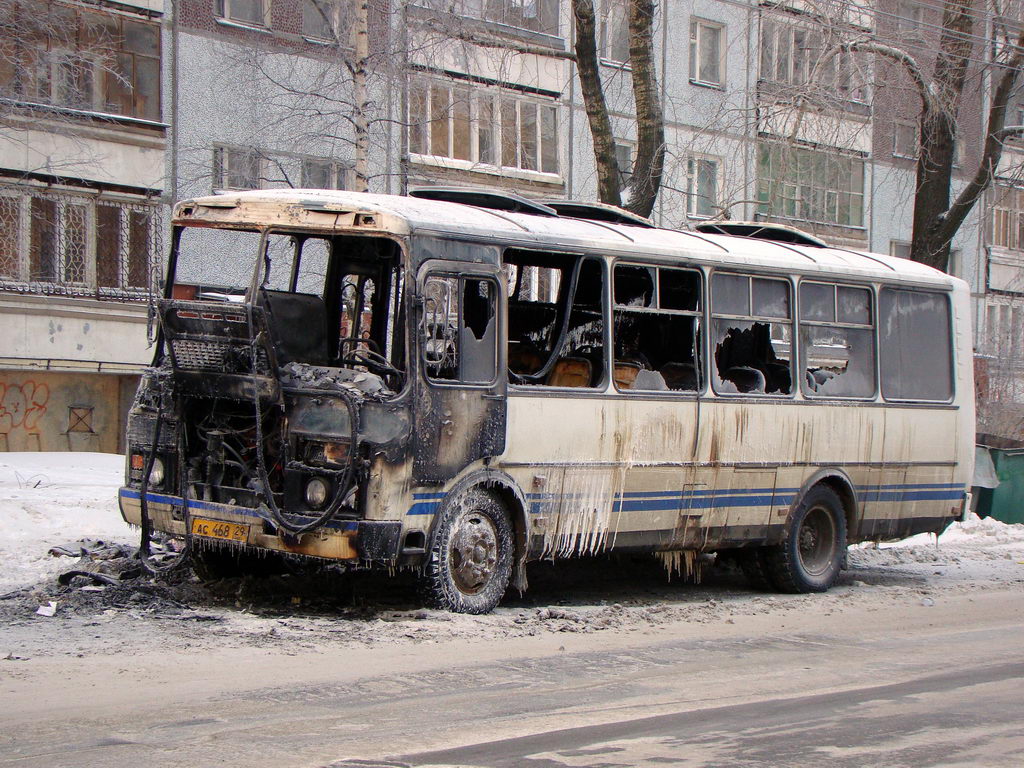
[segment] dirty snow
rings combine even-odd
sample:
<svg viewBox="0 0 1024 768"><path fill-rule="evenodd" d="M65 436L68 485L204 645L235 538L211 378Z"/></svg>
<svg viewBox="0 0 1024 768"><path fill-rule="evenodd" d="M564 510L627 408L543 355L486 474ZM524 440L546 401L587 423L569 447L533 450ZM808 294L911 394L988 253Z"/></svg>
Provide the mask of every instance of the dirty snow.
<svg viewBox="0 0 1024 768"><path fill-rule="evenodd" d="M71 569L102 570L118 565L49 557L49 547L86 538L133 544L138 538L120 519L115 496L123 474L123 457L99 454L61 453L57 454L0 454L0 625L6 626L4 649L45 656L87 651L116 637L148 638L157 645L183 643L209 647L237 646L296 649L326 642L371 645L386 643L442 643L460 638L507 638L614 630L649 634L672 622L741 624L750 616L810 611L827 615L863 607L875 609L934 606L950 592L969 593L993 588L1017 590L1024 586L1024 527L976 517L954 525L941 536L922 535L893 544L855 546L836 587L825 595L780 595L751 591L736 570L702 560L705 570L701 584L666 578L665 569L653 558L628 555L530 564L530 590L522 596L511 591L498 609L488 616L459 616L418 608L410 574L289 573L201 584L186 571L169 580L133 579L117 585L98 585L81 578L59 587L54 576ZM55 616L36 612L56 602ZM62 627L59 635L46 630L56 622ZM94 627L106 626L102 641Z"/></svg>
<svg viewBox="0 0 1024 768"><path fill-rule="evenodd" d="M0 453L0 594L50 578L69 568L69 560L47 556L50 547L88 538L124 543L138 538L123 521L117 507L116 493L124 477L124 457L119 455L80 452L41 453Z"/></svg>

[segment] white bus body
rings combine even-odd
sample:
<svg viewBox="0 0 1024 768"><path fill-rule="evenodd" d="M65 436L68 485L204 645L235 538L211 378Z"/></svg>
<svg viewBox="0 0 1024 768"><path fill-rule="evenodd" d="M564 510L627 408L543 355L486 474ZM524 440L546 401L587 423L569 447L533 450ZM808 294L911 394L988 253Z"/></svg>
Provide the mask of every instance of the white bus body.
<svg viewBox="0 0 1024 768"><path fill-rule="evenodd" d="M686 232L413 198L326 191L289 190L234 193L180 203L175 212L176 248L161 308L161 350L143 383L129 425L128 480L119 497L127 521L188 539L195 559L260 549L368 566L417 568L428 603L469 613L490 610L511 581L524 589L526 561L623 550L652 551L681 568L699 551L736 554L751 577L787 591L817 591L833 583L848 543L940 531L961 513L972 472L974 432L973 367L968 288L962 281L913 262L872 254L745 237ZM290 282L270 267L277 242L285 243ZM207 237L197 266L184 267L189 237ZM234 235L253 242L248 252L231 250Z"/></svg>

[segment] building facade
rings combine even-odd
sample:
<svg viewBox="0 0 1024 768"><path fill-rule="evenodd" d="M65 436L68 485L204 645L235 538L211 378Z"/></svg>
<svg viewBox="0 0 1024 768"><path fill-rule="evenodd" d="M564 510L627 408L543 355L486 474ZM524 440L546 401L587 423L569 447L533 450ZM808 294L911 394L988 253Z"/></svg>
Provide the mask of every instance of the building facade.
<svg viewBox="0 0 1024 768"><path fill-rule="evenodd" d="M281 186L345 188L397 193L422 185L483 185L537 198L597 199L593 147L575 62L571 0L147 0L101 3L96 0L0 0L15 35L0 57L0 323L14 331L0 335L0 448L117 450L118 421L134 385L133 374L148 361L146 306L159 274L168 208L176 200L217 191ZM843 48L852 39L872 39L903 47L926 70L934 64L942 9L924 1L695 0L655 4L654 49L667 146L665 175L652 217L663 226L686 227L714 218L784 222L808 230L834 245L906 256L909 247L918 139L919 96L900 68L879 57ZM990 389L1014 407L1024 356L1024 142L1010 140L995 184L956 236L949 271L965 279L972 288L977 353ZM594 0L601 74L622 180L628 186L637 141L627 26L628 0ZM979 1L971 66L959 114L954 194L978 166L997 43L1019 28L1019 12L994 17ZM1016 95L1011 122L1024 123L1024 99Z"/></svg>

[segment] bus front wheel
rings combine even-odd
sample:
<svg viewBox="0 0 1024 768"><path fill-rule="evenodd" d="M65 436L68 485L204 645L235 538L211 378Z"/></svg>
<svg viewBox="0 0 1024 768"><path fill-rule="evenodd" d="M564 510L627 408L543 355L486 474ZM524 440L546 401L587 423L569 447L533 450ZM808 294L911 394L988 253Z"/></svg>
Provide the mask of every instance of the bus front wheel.
<svg viewBox="0 0 1024 768"><path fill-rule="evenodd" d="M818 485L807 492L788 520L785 540L779 546L767 548L764 555L770 581L782 591L793 593L824 592L832 586L839 574L846 545L846 528L842 504L837 494L828 486Z"/></svg>
<svg viewBox="0 0 1024 768"><path fill-rule="evenodd" d="M503 597L510 579L513 557L512 525L504 505L496 496L482 488L470 488L447 500L442 508L419 580L419 591L425 605L458 613L479 614L490 612Z"/></svg>

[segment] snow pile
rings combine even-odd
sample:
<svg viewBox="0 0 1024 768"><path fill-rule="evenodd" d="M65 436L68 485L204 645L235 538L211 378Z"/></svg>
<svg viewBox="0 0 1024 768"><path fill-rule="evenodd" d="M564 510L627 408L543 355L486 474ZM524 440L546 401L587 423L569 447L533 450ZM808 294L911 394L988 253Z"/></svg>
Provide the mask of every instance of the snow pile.
<svg viewBox="0 0 1024 768"><path fill-rule="evenodd" d="M936 550L947 555L987 559L995 558L1024 559L1024 525L1004 523L993 518L981 518L971 512L967 520L953 524L937 538L931 534L921 534L899 541L880 545L882 549L925 549Z"/></svg>
<svg viewBox="0 0 1024 768"><path fill-rule="evenodd" d="M123 521L117 506L117 490L124 478L124 456L108 454L70 452L40 453L0 453L0 594L54 577L72 566L73 560L52 557L47 554L50 547L86 538L117 542L131 542L138 538Z"/></svg>

